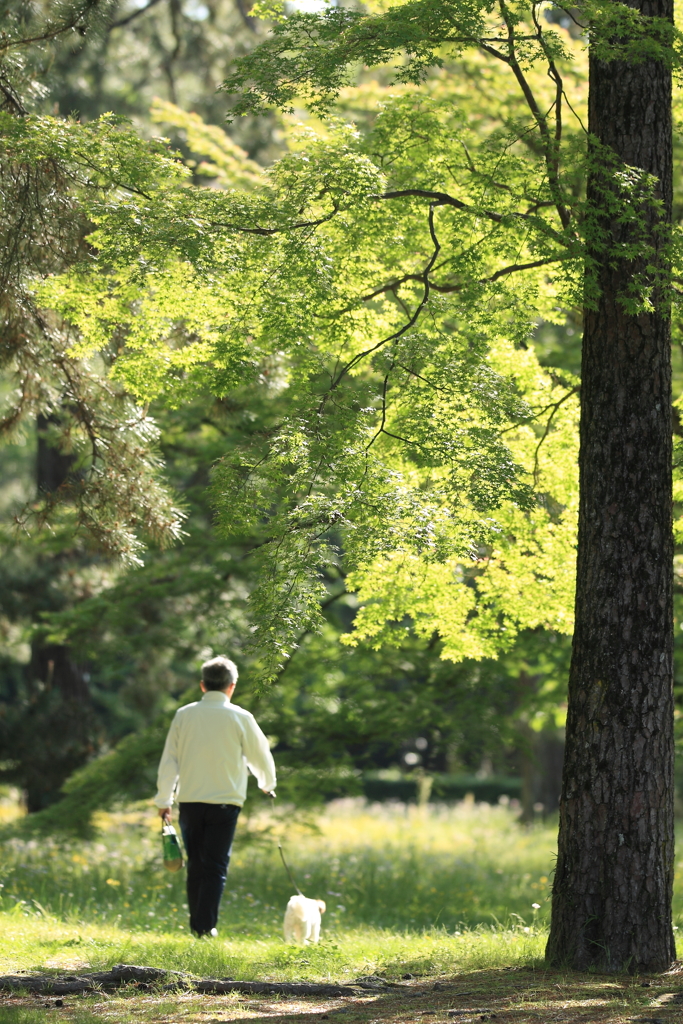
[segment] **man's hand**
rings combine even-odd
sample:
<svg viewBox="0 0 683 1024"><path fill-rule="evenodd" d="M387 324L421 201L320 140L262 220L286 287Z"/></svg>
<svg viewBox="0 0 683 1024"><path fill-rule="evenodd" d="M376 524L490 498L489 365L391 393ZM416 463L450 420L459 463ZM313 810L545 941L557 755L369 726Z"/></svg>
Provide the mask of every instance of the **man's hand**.
<svg viewBox="0 0 683 1024"><path fill-rule="evenodd" d="M266 795L274 799L276 798L276 794L275 791L271 790L263 789L262 792Z"/></svg>
<svg viewBox="0 0 683 1024"><path fill-rule="evenodd" d="M165 808L158 808L158 813L162 820L167 823L171 823L171 810L170 806Z"/></svg>

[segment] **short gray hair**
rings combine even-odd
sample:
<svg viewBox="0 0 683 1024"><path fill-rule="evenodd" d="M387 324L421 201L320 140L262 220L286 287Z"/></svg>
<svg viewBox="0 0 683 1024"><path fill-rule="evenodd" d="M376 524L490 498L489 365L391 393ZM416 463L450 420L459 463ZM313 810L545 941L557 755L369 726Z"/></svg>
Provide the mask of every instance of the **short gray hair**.
<svg viewBox="0 0 683 1024"><path fill-rule="evenodd" d="M218 656L203 663L201 670L202 680L207 690L221 691L236 683L238 678L238 671L236 666L231 660L224 656Z"/></svg>

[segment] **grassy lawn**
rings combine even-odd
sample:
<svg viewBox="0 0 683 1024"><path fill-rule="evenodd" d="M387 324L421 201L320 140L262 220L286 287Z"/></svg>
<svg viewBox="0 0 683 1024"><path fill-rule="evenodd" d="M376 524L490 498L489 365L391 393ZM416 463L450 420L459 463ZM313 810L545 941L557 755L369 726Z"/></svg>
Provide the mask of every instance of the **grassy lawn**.
<svg viewBox="0 0 683 1024"><path fill-rule="evenodd" d="M464 803L450 808L365 807L353 800L331 805L320 818L293 824L272 813L252 816L235 848L217 939L197 941L188 934L182 875L170 876L160 865L157 823L148 809L103 816L101 836L93 843L61 846L49 841L8 842L0 850L0 972L103 969L120 962L154 966L206 976L269 980L349 980L374 973L404 986L396 992L328 1000L129 992L105 996L71 996L58 1008L54 999L8 996L0 998L0 1024L44 1024L66 1017L78 1024L134 1020L171 1024L195 1020L199 1024L270 1017L335 1019L342 1014L362 1024L388 1024L410 1020L477 1020L492 1014L515 1021L624 1021L638 1019L681 1020L681 1004L666 1004L683 983L672 976L643 987L643 979L569 975L544 970L543 961L556 830L555 823L521 828L508 808ZM277 854L277 838L282 837L294 875L304 893L328 901L322 944L304 949L285 945L281 938L282 914L291 889ZM683 861L677 867L676 924L683 926Z"/></svg>

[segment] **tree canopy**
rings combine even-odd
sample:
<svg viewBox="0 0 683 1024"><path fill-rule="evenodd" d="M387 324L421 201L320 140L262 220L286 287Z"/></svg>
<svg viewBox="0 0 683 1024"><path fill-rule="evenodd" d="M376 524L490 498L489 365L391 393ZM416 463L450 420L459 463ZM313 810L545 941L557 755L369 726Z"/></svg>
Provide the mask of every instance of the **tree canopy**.
<svg viewBox="0 0 683 1024"><path fill-rule="evenodd" d="M356 635L379 643L404 635L406 623L426 637L438 631L448 657L486 656L508 647L519 629L540 626L571 633L577 488L575 471L578 380L540 368L529 340L540 322L562 324L584 301L585 238L599 230L585 205L583 185L590 156L583 119L586 93L583 41L544 19L540 5L436 5L425 0L369 16L340 8L276 19L272 37L238 62L224 89L248 85L234 112L262 112L264 102L287 104L303 92L315 110L327 110L356 63L384 63L398 54L397 88L389 90L362 133L339 118L322 129L293 129L289 152L260 177L237 160L221 189L197 188L164 143L148 143L113 117L83 125L45 118L7 121L7 151L23 162L61 160L71 198L95 229L88 237L88 253L38 285L38 300L76 328L71 355L89 358L106 351L112 378L141 404L162 396L173 405L202 390L222 397L249 378L286 395L281 420L218 464L212 481L220 522L226 535L265 523L261 583L252 596L256 638L273 673L289 654L300 627L315 624L324 586L319 568L341 561L364 605L356 619ZM672 41L659 23L648 35L627 7L584 11L601 38L614 18L639 60ZM619 190L604 190L616 213L637 223L639 204L650 202L654 182L634 169L626 176L615 166ZM654 282L634 279L622 300L634 310L648 307Z"/></svg>
<svg viewBox="0 0 683 1024"><path fill-rule="evenodd" d="M316 619L322 585L318 567L341 558L360 597L373 596L357 618L358 635L386 640L409 618L425 637L439 630L449 657L484 656L509 645L518 629L540 625L571 632L571 548L575 525L576 378L543 372L528 341L539 320L563 322L576 300L583 269L580 123L566 130L567 168L544 144L552 114L536 119L533 111L551 100L541 70L520 71L529 94L535 89L543 101L509 91L505 67L487 69L492 89L504 89L507 101L484 131L472 124L492 115L468 84L487 66L477 54L463 64L461 76L435 76L426 89L405 88L385 102L364 134L338 122L320 133L306 127L295 133L291 151L248 189L196 189L171 154L111 119L83 125L41 119L12 122L14 152L25 159L58 152L71 170L70 192L96 230L88 237L91 253L39 285L40 302L78 328L72 353L85 358L113 347L111 377L143 403L163 394L171 404L203 389L222 396L247 378L263 378L263 388L288 390L283 420L243 451L222 460L213 477L222 528L238 532L259 519L268 522L261 585L253 596L259 638L273 671L292 648L294 630ZM538 25L535 46L550 46L552 68L562 52L558 33ZM307 25L311 16L300 15L285 24Z"/></svg>
<svg viewBox="0 0 683 1024"><path fill-rule="evenodd" d="M531 2L455 4L413 0L359 10L331 7L323 14L292 13L266 3L252 12L272 19L272 35L237 61L223 88L234 116L262 117L272 104L288 109L286 152L264 171L218 128L167 102L154 106L154 120L172 125L181 152L108 113L86 122L29 112L12 81L27 72L9 64L3 132L4 173L28 243L8 261L14 331L6 362L23 383L5 424L39 411L48 418L43 432L72 460L62 484L26 508L19 521L74 525L110 554L140 560L146 540L171 541L179 537L183 519L161 477L150 407L164 417L196 405L240 407L243 424L214 462L210 491L223 544L240 545L259 571L246 622L262 680L277 678L303 638L323 628L323 607L338 580L362 602L344 642L371 645L435 644L445 660L480 659L509 651L520 633L543 629L568 636L573 630L574 555L580 494L577 467L580 383L575 373L540 363L534 341L549 324L558 330L599 308L604 268L626 268L612 303L628 319L663 317L680 278L677 219L672 226L656 173L625 161L586 127L588 36L594 66L678 70L680 44L671 20L612 2L567 8ZM84 25L98 4L56 9L36 40ZM58 372L50 394L30 390L42 362ZM53 627L75 636L79 628L52 609ZM318 116L295 125L299 101ZM21 18L5 50L20 48ZM212 571L206 594L216 594L220 574Z"/></svg>

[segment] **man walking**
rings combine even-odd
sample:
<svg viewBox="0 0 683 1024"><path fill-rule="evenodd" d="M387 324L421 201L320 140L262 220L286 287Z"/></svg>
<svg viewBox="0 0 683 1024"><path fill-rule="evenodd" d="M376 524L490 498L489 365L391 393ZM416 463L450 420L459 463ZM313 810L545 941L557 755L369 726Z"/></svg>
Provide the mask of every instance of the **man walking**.
<svg viewBox="0 0 683 1024"><path fill-rule="evenodd" d="M275 767L267 740L251 713L231 703L238 676L236 665L228 658L217 657L201 665L203 699L178 709L170 727L158 772L158 790L154 801L163 820L170 821L175 788L179 803L179 822L188 861L187 890L191 929L199 937L216 934L218 911L225 882L238 815L246 797L248 769L256 776L260 789L272 795L276 782Z"/></svg>

